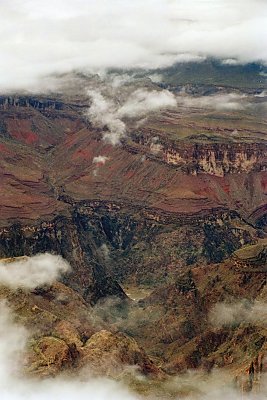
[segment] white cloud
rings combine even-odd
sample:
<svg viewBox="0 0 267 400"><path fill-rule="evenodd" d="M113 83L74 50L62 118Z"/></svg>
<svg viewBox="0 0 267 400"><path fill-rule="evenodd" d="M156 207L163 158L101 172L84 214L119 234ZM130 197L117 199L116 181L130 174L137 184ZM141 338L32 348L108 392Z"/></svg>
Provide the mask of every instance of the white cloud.
<svg viewBox="0 0 267 400"><path fill-rule="evenodd" d="M110 160L109 159L109 157L100 155L93 158L93 164L96 164L94 169L93 171L93 175L96 177L98 174L99 168L105 165L106 161Z"/></svg>
<svg viewBox="0 0 267 400"><path fill-rule="evenodd" d="M118 113L119 117L137 118L143 117L149 113L152 112L167 108L172 108L177 105L175 97L172 93L166 90L160 91L154 90L150 91L143 89L138 89L132 93L123 105L119 108Z"/></svg>
<svg viewBox="0 0 267 400"><path fill-rule="evenodd" d="M237 65L238 63L239 62L235 59L233 59L229 58L231 59L226 59L222 61L222 64L227 65Z"/></svg>
<svg viewBox="0 0 267 400"><path fill-rule="evenodd" d="M46 253L23 259L9 263L3 262L5 261L0 262L0 284L14 289L19 288L32 289L45 284L51 284L63 274L70 270L69 264L62 257Z"/></svg>
<svg viewBox="0 0 267 400"><path fill-rule="evenodd" d="M152 73L154 74L150 74L148 77L150 78L152 82L157 83L161 83L163 79L163 76L162 75L157 73Z"/></svg>
<svg viewBox="0 0 267 400"><path fill-rule="evenodd" d="M3 385L10 381L10 377L15 375L18 371L22 360L21 359L22 352L24 351L28 335L27 331L20 325L16 324L13 320L11 313L6 303L2 301L0 304L0 390L2 394Z"/></svg>
<svg viewBox="0 0 267 400"><path fill-rule="evenodd" d="M28 89L42 83L39 79L48 74L69 72L75 69L96 71L111 67L120 68L155 68L171 65L177 61L200 60L207 56L215 56L223 59L244 62L262 59L266 64L267 60L267 48L265 44L267 37L267 4L265 0L180 0L145 0L126 1L114 0L47 0L42 3L31 0L0 0L0 89Z"/></svg>
<svg viewBox="0 0 267 400"><path fill-rule="evenodd" d="M175 96L167 90L160 91L144 89L144 88L135 90L135 86L126 86L113 85L114 79L110 81L107 80L97 84L100 88L101 86L106 95L101 94L101 89L91 89L87 91L91 101L91 104L86 114L91 123L96 127L109 129L103 131L103 139L113 145L120 144L122 138L126 136L127 126L127 120L130 119L140 122L143 118L151 113L168 108L172 108L177 105Z"/></svg>
<svg viewBox="0 0 267 400"><path fill-rule="evenodd" d="M93 163L99 164L101 165L105 165L106 161L109 160L109 157L100 155L93 158Z"/></svg>
<svg viewBox="0 0 267 400"><path fill-rule="evenodd" d="M103 136L104 140L108 141L113 145L119 144L121 139L125 134L126 130L126 124L118 118L116 106L114 100L108 99L102 95L100 91L96 90L89 90L88 94L91 100L91 104L89 110L88 108L87 116L91 122L94 126L102 128L107 127L109 132L104 132Z"/></svg>
<svg viewBox="0 0 267 400"><path fill-rule="evenodd" d="M264 90L260 93L255 95L255 97L263 98L267 96L267 90Z"/></svg>

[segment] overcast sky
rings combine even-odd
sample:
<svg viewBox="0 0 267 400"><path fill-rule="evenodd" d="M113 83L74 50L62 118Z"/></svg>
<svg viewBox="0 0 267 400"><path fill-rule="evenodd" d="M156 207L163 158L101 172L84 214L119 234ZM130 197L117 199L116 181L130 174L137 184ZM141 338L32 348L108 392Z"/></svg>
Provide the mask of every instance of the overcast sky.
<svg viewBox="0 0 267 400"><path fill-rule="evenodd" d="M51 0L41 2L34 0L0 0L0 89L11 88L28 88L37 81L39 77L53 73L68 72L74 69L92 69L96 70L109 67L146 67L153 68L170 65L180 60L200 59L207 56L216 56L227 60L235 58L242 62L262 60L267 64L267 0L261 0Z"/></svg>

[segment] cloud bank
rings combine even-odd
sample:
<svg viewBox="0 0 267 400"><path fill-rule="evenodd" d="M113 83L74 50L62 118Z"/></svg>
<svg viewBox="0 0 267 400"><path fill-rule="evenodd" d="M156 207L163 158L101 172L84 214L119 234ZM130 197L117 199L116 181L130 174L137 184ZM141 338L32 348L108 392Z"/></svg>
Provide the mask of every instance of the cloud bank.
<svg viewBox="0 0 267 400"><path fill-rule="evenodd" d="M10 263L0 262L0 284L11 288L12 289L22 288L27 289L32 289L45 284L51 284L63 274L70 270L70 265L62 257L45 253L46 254L41 254L16 261Z"/></svg>
<svg viewBox="0 0 267 400"><path fill-rule="evenodd" d="M265 44L267 37L267 4L265 0L148 0L144 1L116 0L49 0L38 2L34 0L1 0L0 5L0 86L1 90L16 89L28 89L41 84L41 79L45 76L64 73L76 70L85 70L96 71L108 68L154 68L168 66L179 61L201 60L209 56L219 57L227 63L258 61L267 62L267 48Z"/></svg>

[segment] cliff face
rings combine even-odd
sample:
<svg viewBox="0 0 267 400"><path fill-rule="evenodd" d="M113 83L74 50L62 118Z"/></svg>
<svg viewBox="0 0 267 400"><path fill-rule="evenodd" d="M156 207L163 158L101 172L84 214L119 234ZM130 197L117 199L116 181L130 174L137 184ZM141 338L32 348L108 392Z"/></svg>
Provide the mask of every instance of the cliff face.
<svg viewBox="0 0 267 400"><path fill-rule="evenodd" d="M230 255L236 249L255 240L257 235L255 230L247 228L236 213L229 213L224 210L213 210L213 215L204 214L194 215L186 215L158 212L158 210L132 208L114 204L98 202L98 206L94 203L85 204L77 208L77 216L83 231L83 242L91 234L99 244L98 255L101 255L101 249L105 248L106 256L100 261L107 266L113 275L121 282L130 282L135 284L158 285L173 279L179 270L186 266L199 262L207 263L214 262L219 262Z"/></svg>
<svg viewBox="0 0 267 400"><path fill-rule="evenodd" d="M222 177L229 173L238 173L256 171L266 171L267 155L266 146L263 144L239 144L223 145L209 145L211 146L196 145L192 148L182 153L171 148L164 151L164 158L168 164L179 166L186 166L189 172L194 174L202 172L212 175Z"/></svg>
<svg viewBox="0 0 267 400"><path fill-rule="evenodd" d="M83 232L81 228L81 222L74 218L58 217L50 222L44 222L37 226L23 225L17 224L0 230L0 258L15 257L25 255L29 256L46 252L62 255L72 265L72 272L66 276L64 282L82 295L87 302L93 304L102 297L110 295L115 295L123 299L127 297L115 280L111 278L104 266L99 263L98 250L96 239L89 233L86 239L82 239Z"/></svg>
<svg viewBox="0 0 267 400"><path fill-rule="evenodd" d="M92 128L83 115L88 104L80 101L41 99L38 107L38 98L24 98L6 98L1 113L0 129L1 137L0 149L1 159L0 170L2 179L2 191L0 201L2 226L19 220L34 221L39 217L46 219L67 211L68 207L62 196L68 196L75 201L96 199L122 202L156 208L169 212L193 213L214 208L222 207L238 211L245 219L265 204L265 197L267 181L266 162L266 147L264 142L230 141L227 137L219 142L195 143L193 139L173 140L173 135L166 132L165 136L156 136L159 131L144 127L138 134L131 127L128 137L120 147L113 147L102 141L100 132ZM107 157L106 163L98 166L93 161L99 154ZM20 205L15 202L16 197L20 197Z"/></svg>
<svg viewBox="0 0 267 400"><path fill-rule="evenodd" d="M67 107L62 102L51 99L43 99L26 96L25 97L19 96L0 96L0 106L2 110L6 110L10 108L10 107L31 108L42 110L52 109L57 110L62 110Z"/></svg>
<svg viewBox="0 0 267 400"><path fill-rule="evenodd" d="M64 282L80 293L89 303L94 303L102 297L114 295L124 298L125 296L116 281L157 286L173 279L180 269L198 262L220 262L246 243L251 243L257 239L257 231L245 225L235 212L230 213L225 210L213 210L213 214L186 215L160 212L154 209L139 209L120 204L100 201L78 203L73 206L74 210L69 217L59 216L48 222L43 222L38 225L23 225L19 223L0 229L0 257L2 258L50 252L61 255L70 262L73 272L66 277Z"/></svg>
<svg viewBox="0 0 267 400"><path fill-rule="evenodd" d="M157 156L159 160L177 168L181 168L186 173L195 175L201 173L223 177L228 174L237 174L261 171L265 171L267 166L267 152L265 143L201 143L170 143L164 141L167 139L160 138L161 146ZM140 133L135 139L138 144L150 150L153 145L151 141L151 136Z"/></svg>

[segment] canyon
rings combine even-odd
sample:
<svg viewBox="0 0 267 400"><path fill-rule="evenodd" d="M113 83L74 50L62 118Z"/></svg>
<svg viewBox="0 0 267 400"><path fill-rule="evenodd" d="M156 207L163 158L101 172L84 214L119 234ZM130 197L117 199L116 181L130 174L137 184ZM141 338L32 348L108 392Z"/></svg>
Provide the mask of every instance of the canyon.
<svg viewBox="0 0 267 400"><path fill-rule="evenodd" d="M42 376L56 375L60 371L101 364L100 373L109 375L112 368L121 373L119 364L138 365L141 372L159 381L188 369L210 371L214 368L224 368L236 382L247 390L255 390L260 375L266 371L266 328L258 319L212 325L210 317L216 305L247 301L244 307L249 309L255 304L266 302L267 206L267 150L266 146L267 120L261 109L220 111L211 109L179 107L150 114L140 125L131 119L127 120L127 134L116 147L102 139L104 130L94 126L86 114L91 102L84 93L64 92L50 95L12 94L0 96L0 257L3 261L47 252L60 255L70 263L72 271L50 287L38 288L29 293L1 288L0 297L6 299L21 322L36 329L30 351L28 372ZM103 366L108 349L114 349L116 357ZM146 295L131 299L130 291L143 291ZM49 363L40 362L40 353L53 360ZM106 161L96 161L101 155Z"/></svg>

